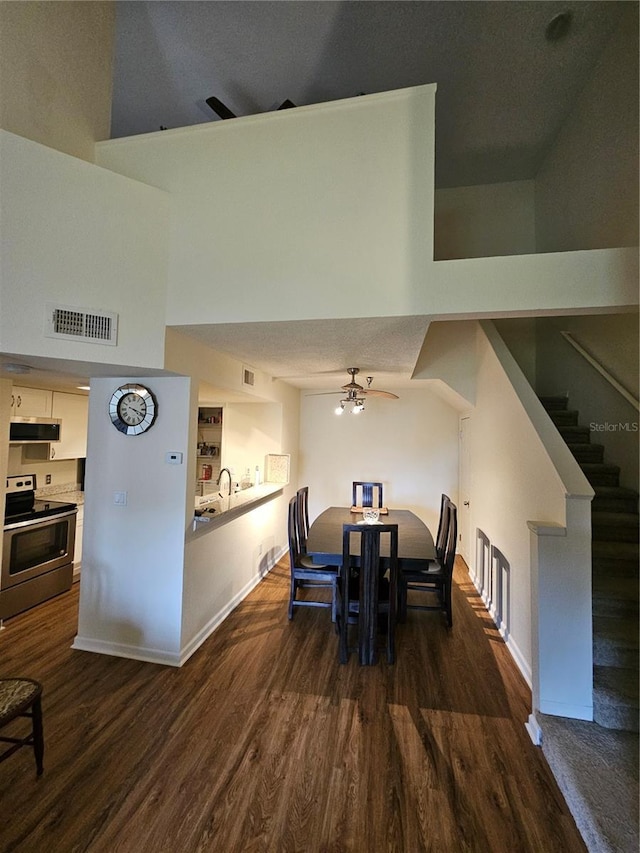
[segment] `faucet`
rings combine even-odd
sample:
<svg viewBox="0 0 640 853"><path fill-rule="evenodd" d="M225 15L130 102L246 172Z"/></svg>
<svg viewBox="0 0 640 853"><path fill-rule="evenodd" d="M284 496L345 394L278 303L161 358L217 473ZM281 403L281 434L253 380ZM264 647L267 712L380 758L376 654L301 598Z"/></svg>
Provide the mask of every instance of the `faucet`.
<svg viewBox="0 0 640 853"><path fill-rule="evenodd" d="M228 495L231 496L232 492L232 475L229 469L225 467L221 469L217 482L217 485L220 486L221 481L223 473L226 472L229 476L229 480Z"/></svg>

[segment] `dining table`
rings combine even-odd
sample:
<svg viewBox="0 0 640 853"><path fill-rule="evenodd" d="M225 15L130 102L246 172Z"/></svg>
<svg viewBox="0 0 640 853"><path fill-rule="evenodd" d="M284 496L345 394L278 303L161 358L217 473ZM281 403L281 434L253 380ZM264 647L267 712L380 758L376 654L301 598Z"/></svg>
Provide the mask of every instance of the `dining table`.
<svg viewBox="0 0 640 853"><path fill-rule="evenodd" d="M318 564L341 566L343 559L343 525L364 523L361 513L353 512L351 507L339 507L333 506L324 510L310 525L306 545L307 554ZM427 525L412 511L399 509L388 509L386 513L379 516L379 524L398 525L398 573L436 559L436 550L432 534ZM366 622L369 623L377 606L377 601L372 600L365 589L361 604L366 610ZM380 549L381 571L385 570L389 555L388 545L383 538ZM361 663L370 660L375 660L374 650L370 647L361 651Z"/></svg>

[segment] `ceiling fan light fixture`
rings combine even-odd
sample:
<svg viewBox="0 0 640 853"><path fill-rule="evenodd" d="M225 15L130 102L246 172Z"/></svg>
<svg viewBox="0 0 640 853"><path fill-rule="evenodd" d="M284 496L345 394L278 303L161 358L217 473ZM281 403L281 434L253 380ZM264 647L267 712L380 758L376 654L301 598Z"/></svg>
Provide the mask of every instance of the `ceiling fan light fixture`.
<svg viewBox="0 0 640 853"><path fill-rule="evenodd" d="M335 408L335 414L338 415L342 415L344 411L345 403L345 401L340 401L339 405Z"/></svg>

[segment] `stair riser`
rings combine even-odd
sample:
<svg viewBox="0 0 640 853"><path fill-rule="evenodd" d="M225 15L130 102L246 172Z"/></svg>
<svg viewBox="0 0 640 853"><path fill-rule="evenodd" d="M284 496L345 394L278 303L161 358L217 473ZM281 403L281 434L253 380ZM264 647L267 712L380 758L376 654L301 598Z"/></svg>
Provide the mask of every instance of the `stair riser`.
<svg viewBox="0 0 640 853"><path fill-rule="evenodd" d="M597 525L592 525L592 541L622 542L638 542L639 532L638 527L628 526L609 525L605 526Z"/></svg>
<svg viewBox="0 0 640 853"><path fill-rule="evenodd" d="M601 703L594 697L594 722L606 728L632 732L639 732L638 708L628 708Z"/></svg>
<svg viewBox="0 0 640 853"><path fill-rule="evenodd" d="M613 617L623 619L638 619L639 609L637 601L612 598L602 598L594 593L592 604L592 617L605 617L609 618Z"/></svg>
<svg viewBox="0 0 640 853"><path fill-rule="evenodd" d="M578 412L572 411L551 411L549 414L553 422L558 428L562 428L564 426L574 426L578 424Z"/></svg>
<svg viewBox="0 0 640 853"><path fill-rule="evenodd" d="M602 558L592 560L592 572L595 577L622 578L638 578L638 566L637 562L625 560L613 560Z"/></svg>
<svg viewBox="0 0 640 853"><path fill-rule="evenodd" d="M585 475L592 486L617 486L619 479L619 473L609 472L592 472L584 471Z"/></svg>
<svg viewBox="0 0 640 853"><path fill-rule="evenodd" d="M544 396L539 398L543 406L548 412L566 410L568 403L568 398L566 397Z"/></svg>
<svg viewBox="0 0 640 853"><path fill-rule="evenodd" d="M636 499L626 498L600 497L596 496L593 500L591 506L593 512L607 512L636 513L638 510L638 503Z"/></svg>
<svg viewBox="0 0 640 853"><path fill-rule="evenodd" d="M596 445L578 446L570 444L568 446L574 457L578 462L597 463L603 462L604 454L604 448L600 445Z"/></svg>
<svg viewBox="0 0 640 853"><path fill-rule="evenodd" d="M588 429L580 427L574 427L557 425L560 433L564 440L569 444L590 444L591 437Z"/></svg>
<svg viewBox="0 0 640 853"><path fill-rule="evenodd" d="M637 649L630 649L600 640L594 636L593 653L593 665L606 666L631 669L637 672L640 665L640 657Z"/></svg>

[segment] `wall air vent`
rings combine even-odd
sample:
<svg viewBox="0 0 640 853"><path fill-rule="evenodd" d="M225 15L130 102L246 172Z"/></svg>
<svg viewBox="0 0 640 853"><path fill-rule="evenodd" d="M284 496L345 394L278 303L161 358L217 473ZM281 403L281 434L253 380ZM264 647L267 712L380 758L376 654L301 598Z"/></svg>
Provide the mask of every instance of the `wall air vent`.
<svg viewBox="0 0 640 853"><path fill-rule="evenodd" d="M243 367L243 385L253 387L255 383L255 376L254 371L246 367Z"/></svg>
<svg viewBox="0 0 640 853"><path fill-rule="evenodd" d="M117 342L117 335L118 315L114 313L50 304L46 305L45 330L45 336L61 339L103 344L115 346Z"/></svg>

